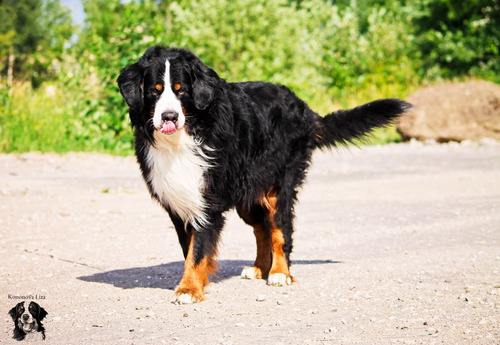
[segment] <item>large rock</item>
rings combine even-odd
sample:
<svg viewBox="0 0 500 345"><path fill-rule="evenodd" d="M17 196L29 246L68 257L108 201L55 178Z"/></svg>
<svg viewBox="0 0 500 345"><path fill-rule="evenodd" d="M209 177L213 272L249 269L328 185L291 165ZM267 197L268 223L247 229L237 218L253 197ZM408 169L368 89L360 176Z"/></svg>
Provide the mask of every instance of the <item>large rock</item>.
<svg viewBox="0 0 500 345"><path fill-rule="evenodd" d="M397 125L398 129L405 139L415 138L420 140L431 139L442 142L448 141L477 140L484 138L493 138L500 141L500 86L490 82L482 81L471 81L469 82L436 86L423 89L411 95L408 100L414 107L404 116L399 120Z"/></svg>

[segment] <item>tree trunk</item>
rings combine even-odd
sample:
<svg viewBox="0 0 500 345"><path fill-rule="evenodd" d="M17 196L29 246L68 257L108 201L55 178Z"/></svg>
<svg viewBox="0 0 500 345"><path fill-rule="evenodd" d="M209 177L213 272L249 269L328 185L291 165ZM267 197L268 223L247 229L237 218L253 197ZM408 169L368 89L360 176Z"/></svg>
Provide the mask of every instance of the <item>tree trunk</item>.
<svg viewBox="0 0 500 345"><path fill-rule="evenodd" d="M7 84L10 88L12 86L13 80L13 74L15 58L14 52L14 48L11 44L9 51L8 63L7 80Z"/></svg>

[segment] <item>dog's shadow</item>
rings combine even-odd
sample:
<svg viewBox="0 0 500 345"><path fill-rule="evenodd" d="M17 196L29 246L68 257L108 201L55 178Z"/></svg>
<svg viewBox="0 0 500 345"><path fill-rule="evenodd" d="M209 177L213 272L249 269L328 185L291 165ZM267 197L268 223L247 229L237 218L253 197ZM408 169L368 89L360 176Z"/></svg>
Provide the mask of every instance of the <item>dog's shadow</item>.
<svg viewBox="0 0 500 345"><path fill-rule="evenodd" d="M142 288L154 288L174 290L182 277L184 269L184 261L178 261L170 263L147 267L141 267L122 269L98 273L87 276L81 276L76 279L88 282L94 282L110 284L123 289ZM252 265L253 261L233 260L220 260L218 263L219 268L217 272L217 276L211 279L212 282L218 282L235 276L239 276L243 268ZM296 265L335 264L341 263L340 261L324 260L296 260L291 264Z"/></svg>

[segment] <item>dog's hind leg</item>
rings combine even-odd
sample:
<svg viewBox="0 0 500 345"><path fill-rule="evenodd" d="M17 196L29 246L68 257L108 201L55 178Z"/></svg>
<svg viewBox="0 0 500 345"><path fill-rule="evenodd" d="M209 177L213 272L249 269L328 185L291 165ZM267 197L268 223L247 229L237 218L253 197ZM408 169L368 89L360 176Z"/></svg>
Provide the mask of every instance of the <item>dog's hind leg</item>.
<svg viewBox="0 0 500 345"><path fill-rule="evenodd" d="M240 207L237 208L238 213L245 222L253 227L256 240L257 250L257 255L253 266L244 268L241 274L241 277L247 279L258 279L267 278L271 266L272 256L272 249L271 232L266 221L269 215L269 210L262 205L254 205L249 210L245 210Z"/></svg>
<svg viewBox="0 0 500 345"><path fill-rule="evenodd" d="M247 279L262 278L267 279L268 285L288 285L292 283L293 279L290 275L289 270L289 256L292 248L291 241L291 235L285 236L282 228L278 226L276 222L277 206L277 196L275 191L272 189L261 199L259 204L252 207L246 211L238 207L238 212L245 222L253 226L257 245L257 256L254 265L243 270L241 276Z"/></svg>
<svg viewBox="0 0 500 345"><path fill-rule="evenodd" d="M278 196L274 194L268 194L267 203L268 201L269 213L268 222L270 226L272 249L272 264L268 274L267 283L269 285L282 286L291 284L294 280L289 271L290 255L292 247L292 229L291 219L287 219L289 212L291 218L291 213L286 203L281 203L278 206Z"/></svg>

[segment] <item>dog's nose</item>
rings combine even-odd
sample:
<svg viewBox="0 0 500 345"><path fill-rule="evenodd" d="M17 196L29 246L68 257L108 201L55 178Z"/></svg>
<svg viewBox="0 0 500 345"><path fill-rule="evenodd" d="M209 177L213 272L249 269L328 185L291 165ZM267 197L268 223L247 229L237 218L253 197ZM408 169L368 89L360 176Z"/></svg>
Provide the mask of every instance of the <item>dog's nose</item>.
<svg viewBox="0 0 500 345"><path fill-rule="evenodd" d="M28 314L24 314L22 315L23 321L28 321L29 317L29 315Z"/></svg>
<svg viewBox="0 0 500 345"><path fill-rule="evenodd" d="M162 113L162 121L166 122L169 121L176 122L178 119L178 113L174 111L167 111Z"/></svg>

